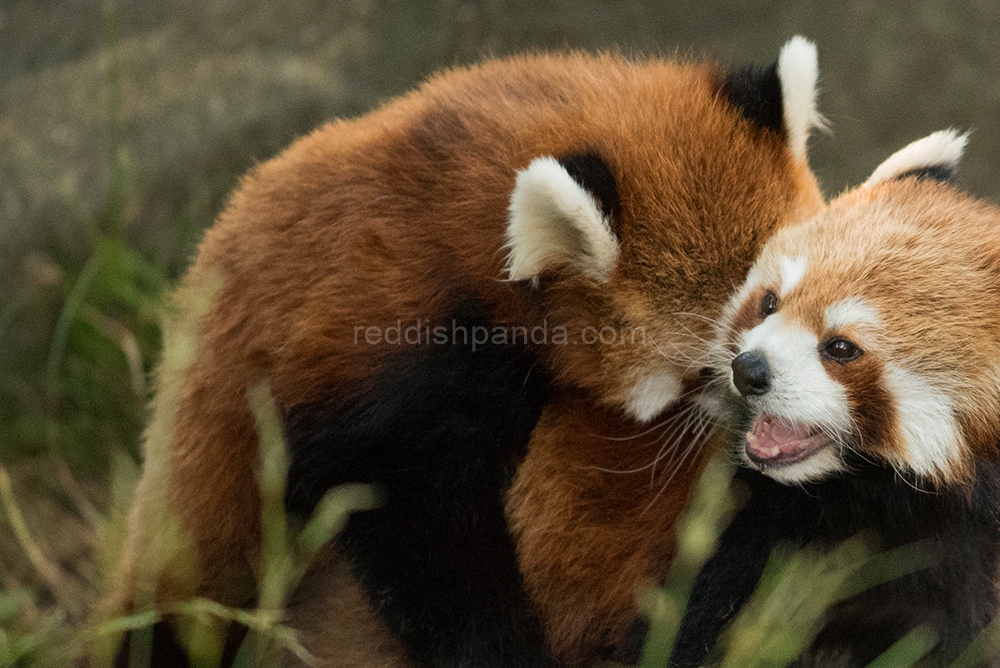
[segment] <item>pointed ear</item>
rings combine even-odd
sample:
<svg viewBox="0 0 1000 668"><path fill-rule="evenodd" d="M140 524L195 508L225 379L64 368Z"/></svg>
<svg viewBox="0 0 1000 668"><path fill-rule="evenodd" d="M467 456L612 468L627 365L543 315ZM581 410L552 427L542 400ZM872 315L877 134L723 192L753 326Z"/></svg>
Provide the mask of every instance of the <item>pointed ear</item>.
<svg viewBox="0 0 1000 668"><path fill-rule="evenodd" d="M909 177L926 178L946 182L953 178L967 143L968 134L959 134L953 129L936 132L912 143L895 153L875 169L871 176L862 186L866 188L885 181Z"/></svg>
<svg viewBox="0 0 1000 668"><path fill-rule="evenodd" d="M585 154L557 160L551 157L539 157L518 173L510 199L508 223L506 233L507 273L510 280L536 279L543 270L556 265L571 265L598 281L607 282L618 260L618 243L611 227L611 218L618 206L618 197L613 176L602 159L594 154Z"/></svg>
<svg viewBox="0 0 1000 668"><path fill-rule="evenodd" d="M778 133L784 137L791 153L798 161L805 161L808 137L812 128L825 128L825 121L816 108L818 71L817 52L814 44L801 36L795 36L784 45L776 62L769 67L749 66L732 69L725 75L721 91L745 117L761 127Z"/></svg>

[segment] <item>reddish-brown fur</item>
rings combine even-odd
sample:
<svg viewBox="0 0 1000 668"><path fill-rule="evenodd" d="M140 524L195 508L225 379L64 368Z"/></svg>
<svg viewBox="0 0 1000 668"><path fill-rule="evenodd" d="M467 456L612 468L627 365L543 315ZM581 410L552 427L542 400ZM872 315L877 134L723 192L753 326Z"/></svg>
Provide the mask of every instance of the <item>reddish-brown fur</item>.
<svg viewBox="0 0 1000 668"><path fill-rule="evenodd" d="M364 393L400 346L355 344L356 328L447 318L457 285L486 305L495 322L564 325L573 339L586 325L641 325L650 339L645 345L547 346L536 353L555 379L554 399L545 411L507 506L529 590L538 606L555 653L568 664L582 664L624 629L635 615L634 588L663 576L672 552L671 526L700 467L696 451L665 487L668 460L654 473L606 473L593 468L630 469L651 463L660 447L655 439L612 440L647 430L619 409L632 373L660 355L698 347L696 337L708 338L711 328L696 315L714 316L773 228L817 211L821 196L806 165L793 159L779 135L756 127L719 95L719 70L705 65L575 55L523 57L452 72L360 119L327 124L250 173L201 244L197 259L177 292L167 330L167 347L181 351L164 363L147 444L147 469L136 495L123 564L123 583L111 607L200 593L236 605L252 600L261 507L254 477L258 443L245 392L266 379L281 409L323 400L335 405ZM537 156L599 150L619 182L621 257L608 287L559 266L543 273L539 290L503 282L506 210L516 173ZM181 551L160 575L149 567L163 508L175 518L194 551ZM314 630L319 609L338 625L352 606L324 603L300 592L292 619ZM186 557L197 562L194 579L182 577ZM318 631L305 642L319 648L328 636Z"/></svg>
<svg viewBox="0 0 1000 668"><path fill-rule="evenodd" d="M548 637L558 656L569 665L585 665L622 636L637 617L636 594L641 588L652 586L666 574L675 548L672 527L686 505L687 495L703 465L704 433L695 434L703 422L678 430L684 419L670 412L656 422L666 425L656 429L636 424L607 409L594 409L587 397L567 393L548 406L535 432L530 453L511 490L509 509L529 590L547 624Z"/></svg>

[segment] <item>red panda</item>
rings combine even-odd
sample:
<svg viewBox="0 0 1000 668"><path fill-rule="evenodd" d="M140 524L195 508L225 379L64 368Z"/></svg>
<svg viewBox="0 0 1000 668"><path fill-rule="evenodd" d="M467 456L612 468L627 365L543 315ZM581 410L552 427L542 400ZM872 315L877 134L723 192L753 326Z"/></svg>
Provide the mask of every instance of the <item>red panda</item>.
<svg viewBox="0 0 1000 668"><path fill-rule="evenodd" d="M451 71L360 119L326 124L248 174L205 239L174 297L146 445L146 463L131 513L119 588L108 607L129 609L137 600L167 602L196 592L236 606L253 602L261 507L254 475L258 443L246 390L266 379L282 415L291 457L285 501L290 513L308 514L327 490L344 482L374 483L382 488L385 505L352 516L333 550L294 594L288 617L324 667L383 661L386 665L539 666L573 662L593 650L592 627L603 646L633 608L631 589L639 578L654 577L669 555L669 525L698 466L680 473L645 529L652 535L638 560L617 575L591 569L565 578L546 570L563 543L595 542L613 534L574 535L564 508L528 497L552 475L601 448L606 466L620 465L650 447L611 443L605 436L643 431L697 381L698 368L677 352L711 331L704 321L677 315L714 313L772 231L820 210L822 197L806 161L806 136L817 121L815 48L796 37L772 67L732 69L710 64L576 54L522 56ZM385 626L378 660L366 648L367 638L337 632L351 610ZM162 511L173 517L193 549L182 554L161 555ZM585 610L553 600L568 583L608 602ZM505 494L527 450L533 457L505 510ZM508 512L522 539L518 549L508 528Z"/></svg>
<svg viewBox="0 0 1000 668"><path fill-rule="evenodd" d="M1000 339L1000 209L963 194L947 183L964 149L965 137L946 130L909 145L881 165L864 185L835 199L824 212L802 224L776 232L723 312L714 357L715 382L699 401L739 434L736 451L745 468L738 474L751 496L721 540L719 550L698 577L675 653L675 666L701 666L714 638L754 588L771 548L780 543L825 549L864 531L884 549L924 540L931 566L849 598L827 611L821 630L800 661L808 666L864 666L915 627L926 625L936 634L937 645L920 665L945 665L955 658L1000 611L997 590L1000 561Z"/></svg>

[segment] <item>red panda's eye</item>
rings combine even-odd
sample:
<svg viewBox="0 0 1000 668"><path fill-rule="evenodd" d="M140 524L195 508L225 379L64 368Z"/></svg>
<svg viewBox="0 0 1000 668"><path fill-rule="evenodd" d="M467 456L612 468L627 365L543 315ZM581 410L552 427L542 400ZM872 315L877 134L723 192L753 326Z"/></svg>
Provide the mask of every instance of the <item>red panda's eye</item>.
<svg viewBox="0 0 1000 668"><path fill-rule="evenodd" d="M777 311L778 305L778 298L773 292L768 291L762 299L759 309L759 315L761 318L765 318Z"/></svg>
<svg viewBox="0 0 1000 668"><path fill-rule="evenodd" d="M863 355L864 351L847 339L836 337L826 341L821 344L820 349L821 356L825 359L843 364L851 361Z"/></svg>

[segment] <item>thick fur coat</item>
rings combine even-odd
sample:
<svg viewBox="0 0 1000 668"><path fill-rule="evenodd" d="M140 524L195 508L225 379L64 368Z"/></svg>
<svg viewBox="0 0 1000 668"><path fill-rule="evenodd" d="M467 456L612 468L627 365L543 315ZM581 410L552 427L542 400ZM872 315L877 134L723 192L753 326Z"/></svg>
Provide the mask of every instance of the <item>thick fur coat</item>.
<svg viewBox="0 0 1000 668"><path fill-rule="evenodd" d="M688 455L654 471L653 489L639 477L607 473L651 463L664 441L640 434L685 406L677 403L697 384L708 323L774 230L818 211L822 198L805 159L807 133L815 123L815 49L797 37L771 68L729 68L704 63L575 54L517 57L448 72L362 118L327 124L247 174L201 246L173 299L146 446L146 468L136 493L118 588L106 607L118 610L200 594L237 606L254 602L260 539L260 499L254 475L259 449L247 389L267 381L284 420L292 458L285 501L290 513L308 514L328 489L345 481L379 484L386 504L356 515L293 597L289 618L323 666L372 665L524 666L586 663L616 642L635 616L634 588L661 575L671 556L671 526L700 467L696 453L703 435L693 424L664 424ZM166 525L174 526L191 549L164 553ZM358 618L385 625L373 646L357 628Z"/></svg>

